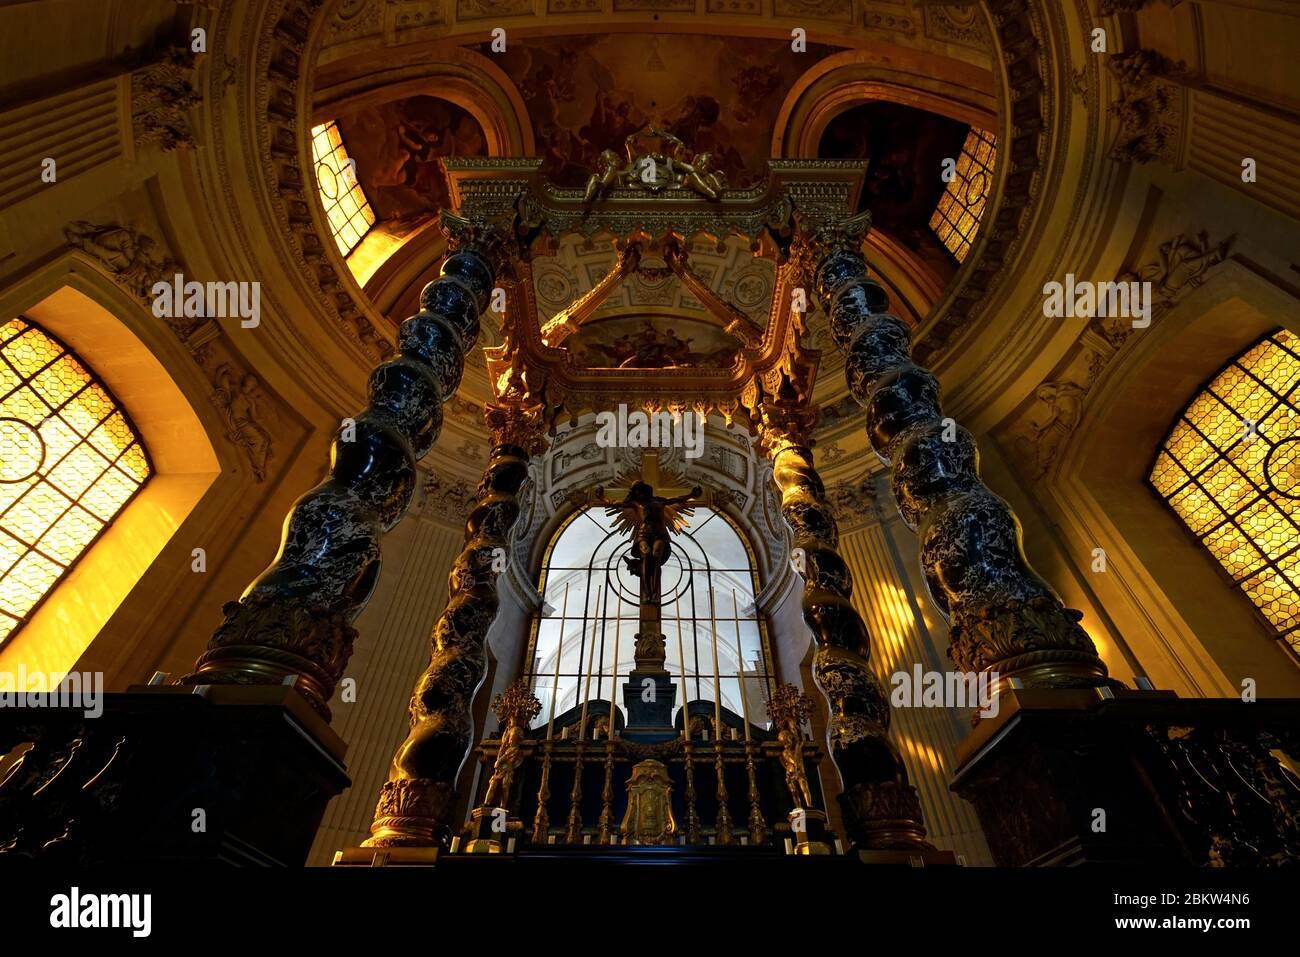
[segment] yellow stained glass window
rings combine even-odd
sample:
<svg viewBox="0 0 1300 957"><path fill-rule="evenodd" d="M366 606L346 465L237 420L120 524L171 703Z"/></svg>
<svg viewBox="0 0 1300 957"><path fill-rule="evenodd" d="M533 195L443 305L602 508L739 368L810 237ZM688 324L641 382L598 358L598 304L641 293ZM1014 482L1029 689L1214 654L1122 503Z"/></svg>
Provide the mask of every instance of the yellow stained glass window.
<svg viewBox="0 0 1300 957"><path fill-rule="evenodd" d="M956 165L953 179L948 183L928 224L939 239L959 262L964 262L974 242L993 182L993 171L996 158L996 141L992 133L971 126Z"/></svg>
<svg viewBox="0 0 1300 957"><path fill-rule="evenodd" d="M1168 434L1150 472L1149 481L1255 605L1272 629L1300 659L1300 342L1300 337L1281 329L1262 339L1224 368L1189 404Z"/></svg>
<svg viewBox="0 0 1300 957"><path fill-rule="evenodd" d="M11 636L148 479L153 470L145 449L112 395L63 344L26 320L16 318L0 326L0 644Z"/></svg>
<svg viewBox="0 0 1300 957"><path fill-rule="evenodd" d="M355 165L351 163L336 123L330 121L312 129L313 155L319 192L333 237L341 253L346 256L356 247L375 221L375 216L355 173Z"/></svg>

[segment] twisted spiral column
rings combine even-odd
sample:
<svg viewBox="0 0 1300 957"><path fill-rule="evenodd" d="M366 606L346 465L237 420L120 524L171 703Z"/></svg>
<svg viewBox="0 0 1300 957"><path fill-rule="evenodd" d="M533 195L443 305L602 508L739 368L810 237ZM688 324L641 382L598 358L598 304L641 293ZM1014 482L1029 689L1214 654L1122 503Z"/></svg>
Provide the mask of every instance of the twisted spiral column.
<svg viewBox="0 0 1300 957"><path fill-rule="evenodd" d="M773 457L773 478L781 494L781 511L794 533L793 547L800 550L804 567L803 616L814 637L813 678L828 703L828 740L830 756L841 778L840 803L848 836L855 849L929 849L917 790L910 785L903 760L888 735L890 716L888 693L869 666L870 638L866 624L850 601L853 585L851 572L838 551L838 528L805 435L811 423L807 412L785 416L768 407L762 413L761 442Z"/></svg>
<svg viewBox="0 0 1300 957"><path fill-rule="evenodd" d="M493 448L465 528L465 546L454 562L448 581L448 603L431 632L431 661L417 681L410 702L411 731L395 753L386 783L382 786L366 847L434 847L446 845L450 837L456 801L455 782L473 739L472 701L486 671L485 637L498 612L497 569L520 510L518 494L528 474L530 452L545 450L541 414L489 409Z"/></svg>
<svg viewBox="0 0 1300 957"><path fill-rule="evenodd" d="M400 520L409 505L416 483L416 463L430 451L442 427L442 405L455 391L462 376L465 354L476 342L482 312L494 287L496 250L470 243L459 247L443 262L439 277L421 291L421 312L401 323L397 356L375 368L368 379L368 403L351 425L340 428L332 443L328 478L294 502L285 522L280 550L273 562L236 601L223 606L224 618L192 672L180 680L187 684L278 684L291 674L298 677L297 688L328 721L328 703L349 659L356 633L352 623L370 598L380 570L380 537Z"/></svg>
<svg viewBox="0 0 1300 957"><path fill-rule="evenodd" d="M950 658L961 671L997 674L999 691L1014 677L1033 687L1079 687L1115 685L1088 634L1079 624L1082 612L1064 607L1056 592L1031 568L1023 551L1021 525L1008 504L992 492L979 478L977 446L971 434L943 415L937 378L911 360L910 332L904 321L886 312L888 298L884 288L869 278L858 235L847 241L813 244L814 291L830 321L831 336L845 354L848 388L865 410L866 429L874 451L891 470L892 488L904 520L919 536L922 567L931 597L950 622Z"/></svg>

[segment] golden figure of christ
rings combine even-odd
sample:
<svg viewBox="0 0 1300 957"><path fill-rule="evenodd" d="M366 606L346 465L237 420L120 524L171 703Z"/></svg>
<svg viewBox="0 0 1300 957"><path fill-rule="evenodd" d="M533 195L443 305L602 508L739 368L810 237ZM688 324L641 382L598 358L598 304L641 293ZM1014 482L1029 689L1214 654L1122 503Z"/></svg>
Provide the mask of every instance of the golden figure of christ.
<svg viewBox="0 0 1300 957"><path fill-rule="evenodd" d="M614 529L631 536L631 552L624 560L629 571L639 579L640 623L636 653L638 664L663 660L663 640L660 630L660 607L662 602L661 569L671 556L671 534L683 532L696 504L702 504L702 488L695 485L688 494L668 498L656 495L652 486L644 481L633 482L622 502L606 499L603 486L595 490L595 504L603 506L613 522Z"/></svg>

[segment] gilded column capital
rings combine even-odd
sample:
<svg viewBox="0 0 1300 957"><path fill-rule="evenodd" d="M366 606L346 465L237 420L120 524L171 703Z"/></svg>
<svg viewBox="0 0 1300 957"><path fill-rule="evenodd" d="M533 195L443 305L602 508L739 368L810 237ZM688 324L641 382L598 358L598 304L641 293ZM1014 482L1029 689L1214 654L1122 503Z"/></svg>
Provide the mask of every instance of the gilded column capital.
<svg viewBox="0 0 1300 957"><path fill-rule="evenodd" d="M496 275L514 278L514 263L521 258L526 258L526 250L521 240L521 231L527 231L527 225L520 223L517 211L501 213L489 219L471 219L443 209L439 216L439 228L446 240L449 253L468 251L483 257L491 266Z"/></svg>
<svg viewBox="0 0 1300 957"><path fill-rule="evenodd" d="M757 435L756 444L762 453L774 459L783 450L789 448L811 449L813 442L812 435L818 420L817 408L809 404L786 403L779 400L763 399L757 404L755 422Z"/></svg>
<svg viewBox="0 0 1300 957"><path fill-rule="evenodd" d="M485 408L484 417L493 446L510 445L523 449L531 458L545 453L549 444L547 437L548 427L541 405L529 406L490 403Z"/></svg>
<svg viewBox="0 0 1300 957"><path fill-rule="evenodd" d="M805 261L809 270L828 255L837 250L859 251L873 223L869 209L847 218L837 211L811 210L797 210L795 214L796 236L792 247L791 258L797 261Z"/></svg>

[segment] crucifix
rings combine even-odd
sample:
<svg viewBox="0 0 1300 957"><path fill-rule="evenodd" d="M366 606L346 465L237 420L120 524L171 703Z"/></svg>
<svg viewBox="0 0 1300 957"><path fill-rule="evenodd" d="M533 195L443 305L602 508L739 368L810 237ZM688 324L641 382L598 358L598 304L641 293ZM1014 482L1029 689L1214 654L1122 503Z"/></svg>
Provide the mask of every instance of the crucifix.
<svg viewBox="0 0 1300 957"><path fill-rule="evenodd" d="M678 492L683 490L668 483L674 479L660 474L657 452L647 450L642 453L640 477L632 483L622 501L606 499L603 488L596 489L593 504L603 506L615 529L631 537L631 552L623 558L628 571L639 580L639 630L635 637L635 665L625 690L630 727L640 723L636 718L644 716L650 726L666 725L664 710L671 716L672 689L665 666L666 649L661 620L662 595L661 570L672 554L671 535L683 532L696 506L705 503L701 487L695 486L681 494L670 496L656 494L656 485L663 492ZM657 690L651 695L647 690L652 687L666 691L666 697Z"/></svg>

